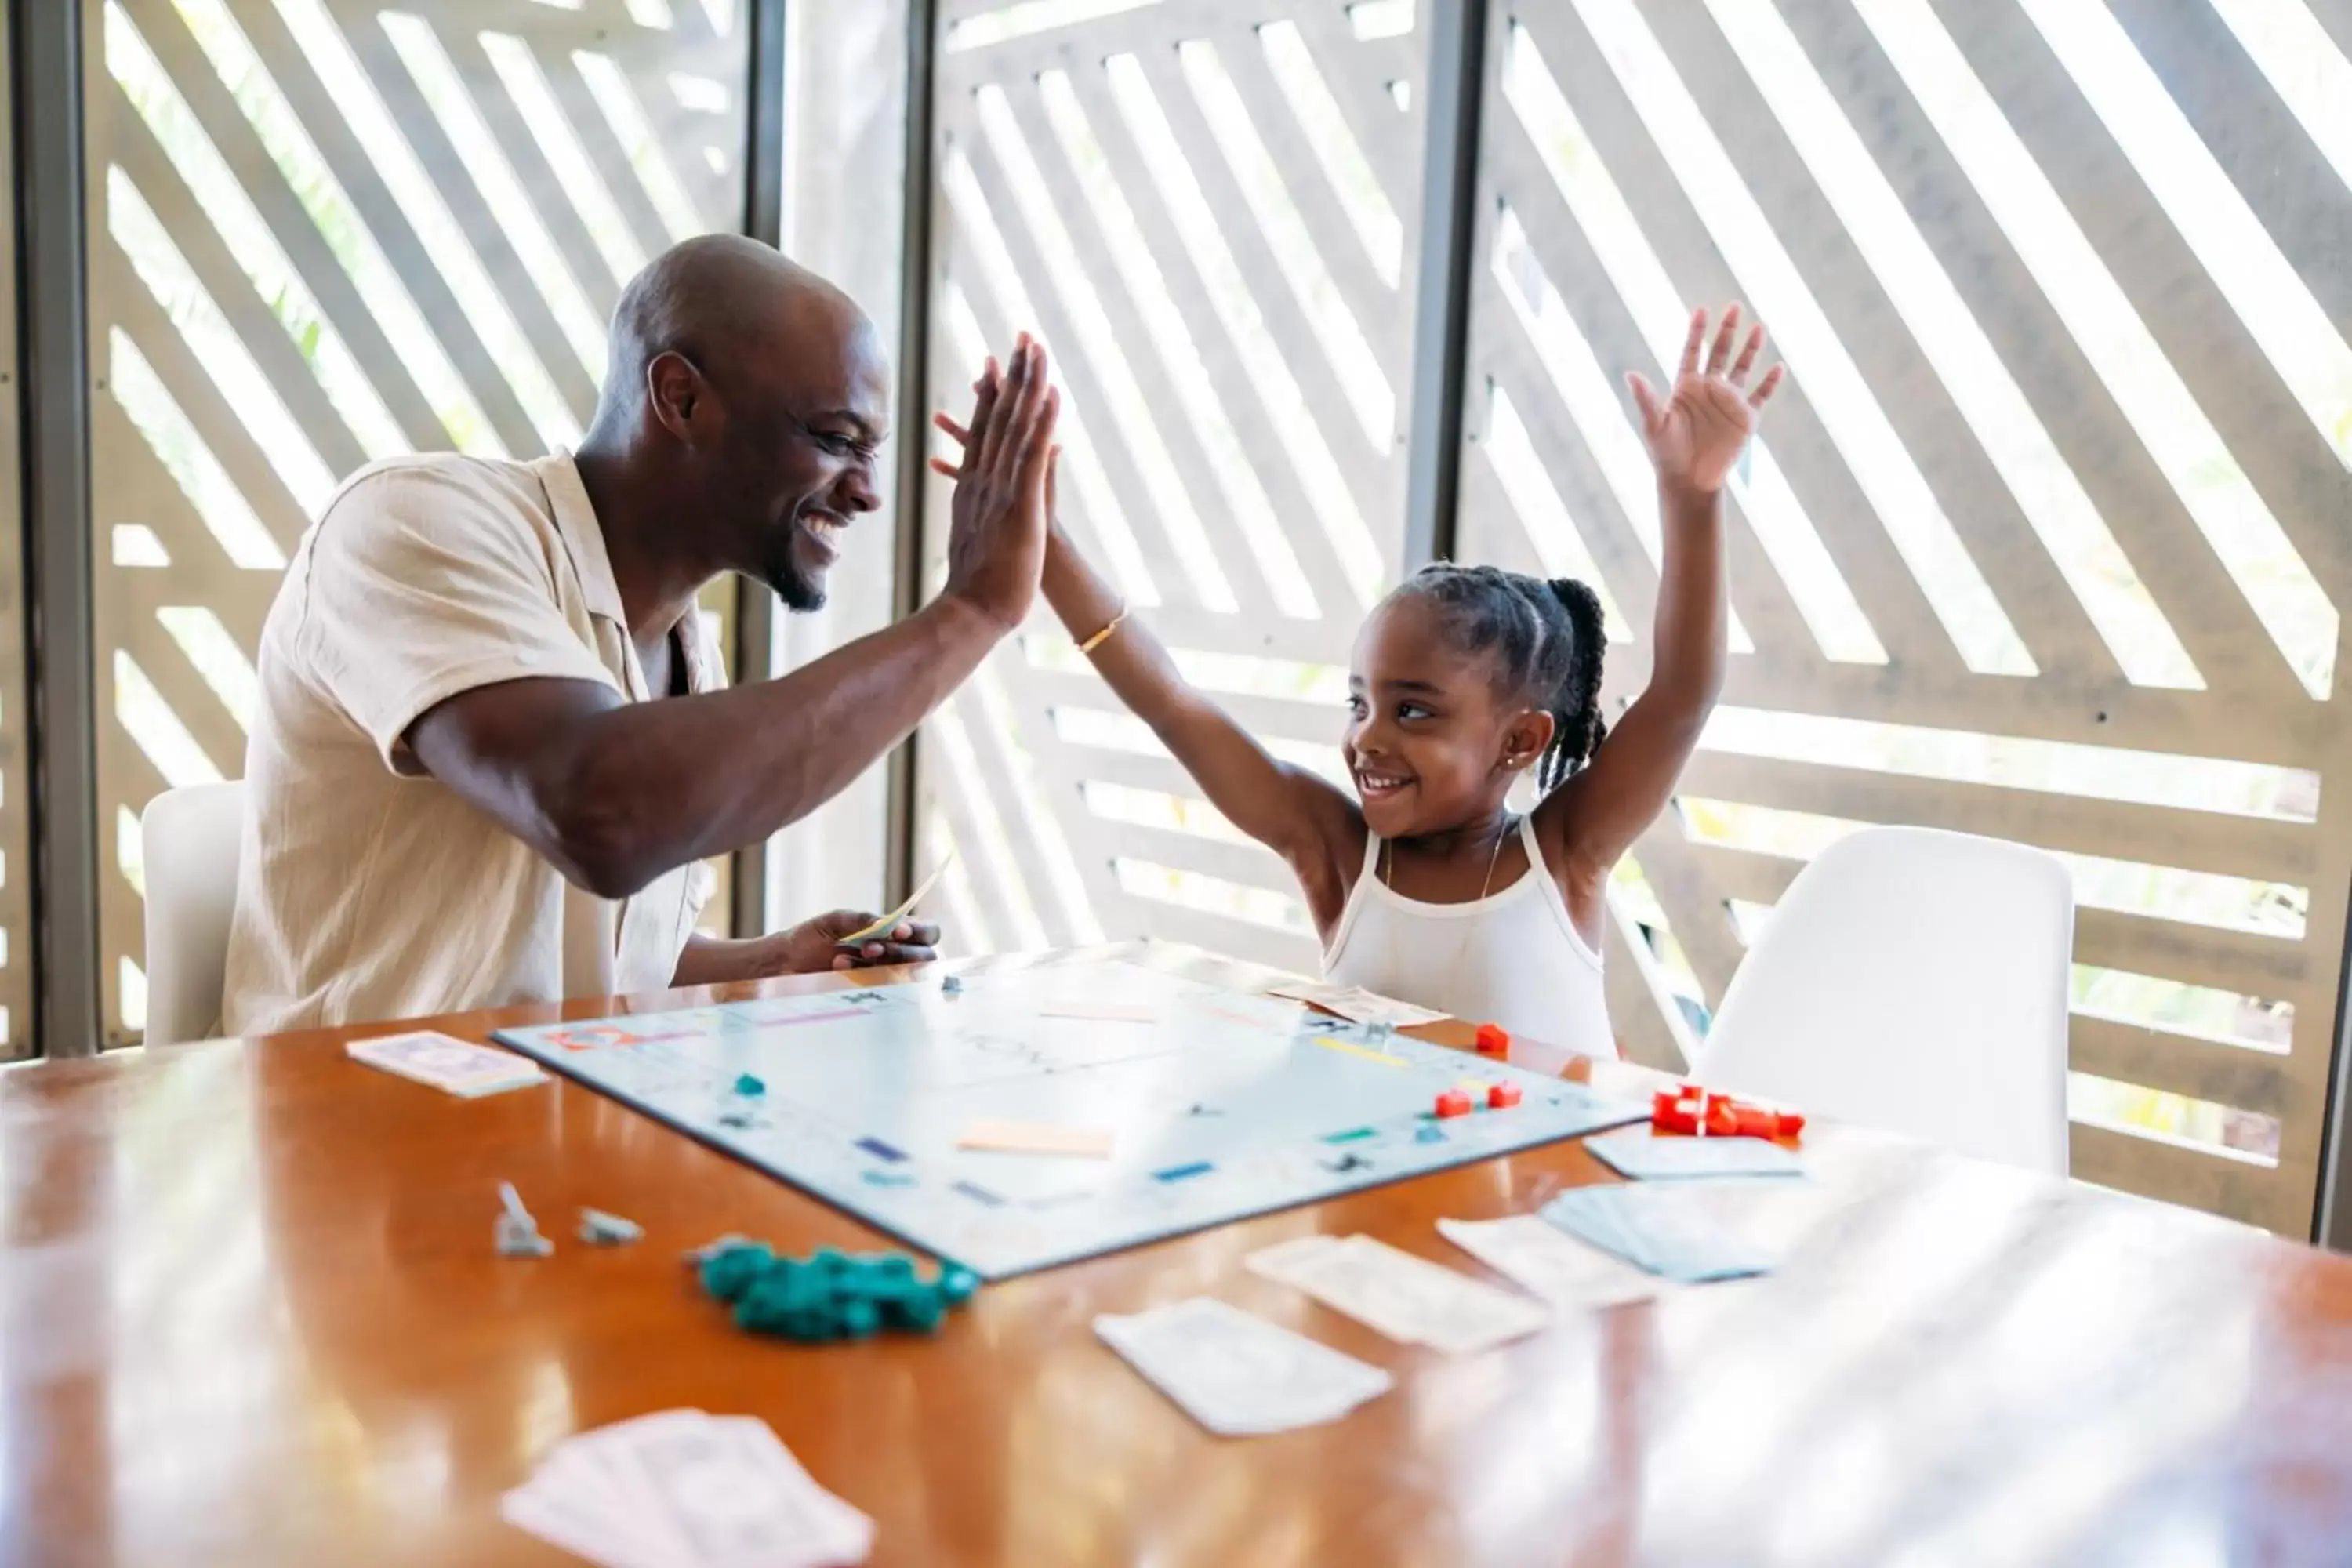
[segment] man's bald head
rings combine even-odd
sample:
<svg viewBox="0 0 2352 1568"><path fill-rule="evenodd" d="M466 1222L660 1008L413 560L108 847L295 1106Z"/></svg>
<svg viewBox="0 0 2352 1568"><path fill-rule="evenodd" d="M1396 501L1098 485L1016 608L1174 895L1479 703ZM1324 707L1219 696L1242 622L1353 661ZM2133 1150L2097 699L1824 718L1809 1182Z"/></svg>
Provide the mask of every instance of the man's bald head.
<svg viewBox="0 0 2352 1568"><path fill-rule="evenodd" d="M821 605L838 528L877 506L873 468L888 424L889 371L878 335L862 310L835 286L751 238L714 235L680 243L652 262L625 288L613 318L607 376L583 451L594 466L623 470L630 488L651 498L662 513L659 548L767 582L794 609Z"/></svg>
<svg viewBox="0 0 2352 1568"><path fill-rule="evenodd" d="M835 285L758 241L741 236L712 235L685 240L656 258L626 286L613 315L606 380L596 419L642 407L649 365L663 353L677 353L716 381L730 382L740 364L787 369L797 363L821 368L879 344L858 342L875 332L863 311Z"/></svg>

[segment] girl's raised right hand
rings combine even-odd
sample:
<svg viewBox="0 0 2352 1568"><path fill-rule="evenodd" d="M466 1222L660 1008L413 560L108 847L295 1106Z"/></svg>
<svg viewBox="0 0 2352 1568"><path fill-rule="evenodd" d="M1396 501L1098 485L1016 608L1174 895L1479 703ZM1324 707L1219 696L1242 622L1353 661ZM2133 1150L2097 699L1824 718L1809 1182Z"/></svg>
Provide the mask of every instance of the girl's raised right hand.
<svg viewBox="0 0 2352 1568"><path fill-rule="evenodd" d="M1766 340L1762 325L1752 327L1735 362L1730 358L1743 309L1736 302L1727 307L1702 369L1699 354L1707 339L1708 315L1704 308L1694 313L1671 395L1664 400L1639 373L1628 374L1628 384L1641 414L1644 438L1663 486L1707 496L1718 491L1757 424L1760 410L1780 384L1785 366L1775 363L1749 391L1748 382Z"/></svg>

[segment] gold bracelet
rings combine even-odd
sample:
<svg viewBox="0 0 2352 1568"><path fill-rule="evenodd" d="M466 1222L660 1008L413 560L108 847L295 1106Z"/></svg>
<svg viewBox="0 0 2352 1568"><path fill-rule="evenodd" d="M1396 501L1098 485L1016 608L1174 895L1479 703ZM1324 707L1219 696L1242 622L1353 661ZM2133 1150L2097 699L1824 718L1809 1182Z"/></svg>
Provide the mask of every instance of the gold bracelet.
<svg viewBox="0 0 2352 1568"><path fill-rule="evenodd" d="M1127 605L1123 604L1109 622L1098 631L1077 645L1077 650L1083 655L1089 655L1112 637L1128 617L1129 610Z"/></svg>

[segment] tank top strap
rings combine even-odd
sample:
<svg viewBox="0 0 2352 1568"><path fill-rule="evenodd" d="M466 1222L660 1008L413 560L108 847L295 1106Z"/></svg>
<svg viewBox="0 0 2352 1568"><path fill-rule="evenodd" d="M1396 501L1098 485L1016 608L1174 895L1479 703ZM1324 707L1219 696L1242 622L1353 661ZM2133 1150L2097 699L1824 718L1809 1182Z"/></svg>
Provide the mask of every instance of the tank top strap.
<svg viewBox="0 0 2352 1568"><path fill-rule="evenodd" d="M1544 858L1533 822L1534 813L1530 811L1521 816L1518 825L1518 835L1528 861L1531 873L1549 877L1549 872Z"/></svg>
<svg viewBox="0 0 2352 1568"><path fill-rule="evenodd" d="M1378 880L1378 870L1382 840L1367 824L1365 857L1358 876L1344 902L1340 917L1324 951L1327 973L1344 951L1363 906L1372 896L1371 888Z"/></svg>

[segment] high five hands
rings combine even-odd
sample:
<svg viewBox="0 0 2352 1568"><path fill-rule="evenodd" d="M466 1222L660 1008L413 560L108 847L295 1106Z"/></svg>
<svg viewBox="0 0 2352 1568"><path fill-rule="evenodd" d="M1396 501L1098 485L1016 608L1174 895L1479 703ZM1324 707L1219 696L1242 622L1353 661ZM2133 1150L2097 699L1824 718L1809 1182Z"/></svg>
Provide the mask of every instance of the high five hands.
<svg viewBox="0 0 2352 1568"><path fill-rule="evenodd" d="M975 431L980 428L980 416L976 408L972 426L968 428L943 412L933 414L933 426L952 439L961 450L961 460L955 461L935 455L929 459L929 467L940 477L961 483L972 461L976 441ZM1055 489L1060 447L1056 445L1048 446L1043 493L1046 525L1050 532L1056 523ZM992 356L972 388L978 399L986 399L993 387L1000 373Z"/></svg>
<svg viewBox="0 0 2352 1568"><path fill-rule="evenodd" d="M1711 345L1707 345L1708 312L1695 310L1670 396L1662 401L1656 390L1638 373L1626 378L1642 417L1643 436L1662 484L1707 495L1718 491L1756 426L1760 411L1781 382L1784 367L1776 363L1749 390L1748 382L1766 340L1763 326L1754 325L1732 359L1743 308L1736 302L1726 308Z"/></svg>
<svg viewBox="0 0 2352 1568"><path fill-rule="evenodd" d="M1001 372L993 357L974 386L975 403L969 430L940 419L964 444L964 463L945 472L957 480L950 509L946 594L961 596L1007 631L1019 627L1029 613L1042 573L1050 513L1047 488L1060 394L1050 385L1049 363L1044 347L1024 333L1016 343L1009 368Z"/></svg>

